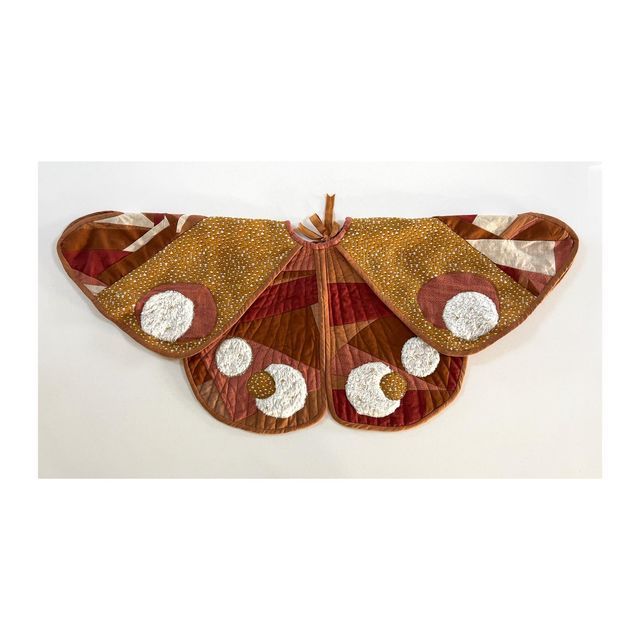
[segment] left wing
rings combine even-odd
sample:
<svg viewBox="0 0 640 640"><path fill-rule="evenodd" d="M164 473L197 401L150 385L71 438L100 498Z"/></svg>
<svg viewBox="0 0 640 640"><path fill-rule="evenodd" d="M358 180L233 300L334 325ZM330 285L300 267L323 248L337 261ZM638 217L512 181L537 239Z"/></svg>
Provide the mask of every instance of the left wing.
<svg viewBox="0 0 640 640"><path fill-rule="evenodd" d="M58 241L58 253L63 266L73 280L100 311L140 344L165 356L182 358L200 351L227 330L279 273L301 247L291 237L285 222L153 213L125 213L111 211L84 216L68 226Z"/></svg>

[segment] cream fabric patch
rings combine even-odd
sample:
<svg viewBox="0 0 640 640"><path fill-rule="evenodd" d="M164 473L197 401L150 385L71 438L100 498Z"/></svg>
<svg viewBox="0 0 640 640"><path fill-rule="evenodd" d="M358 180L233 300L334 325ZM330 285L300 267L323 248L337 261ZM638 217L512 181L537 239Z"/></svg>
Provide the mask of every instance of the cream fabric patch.
<svg viewBox="0 0 640 640"><path fill-rule="evenodd" d="M492 239L470 239L466 241L481 253L497 264L522 270L535 272L551 276L555 275L556 270L555 259L555 241L504 240Z"/></svg>
<svg viewBox="0 0 640 640"><path fill-rule="evenodd" d="M507 229L516 218L516 215L507 216L503 215L479 215L473 220L473 224L490 232L496 235L499 235Z"/></svg>
<svg viewBox="0 0 640 640"><path fill-rule="evenodd" d="M136 226L146 228L151 228L155 225L152 220L142 213L120 213L122 214L107 218L103 218L98 221L99 224L104 224L127 225Z"/></svg>
<svg viewBox="0 0 640 640"><path fill-rule="evenodd" d="M169 290L151 296L144 305L140 317L140 326L145 333L163 341L174 342L184 334L192 324L194 315L194 302L177 291Z"/></svg>

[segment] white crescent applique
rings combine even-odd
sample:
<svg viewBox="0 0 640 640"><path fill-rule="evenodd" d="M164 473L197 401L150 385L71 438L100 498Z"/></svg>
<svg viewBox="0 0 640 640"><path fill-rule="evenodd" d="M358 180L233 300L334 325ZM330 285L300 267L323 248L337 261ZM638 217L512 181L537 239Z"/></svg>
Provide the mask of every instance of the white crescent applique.
<svg viewBox="0 0 640 640"><path fill-rule="evenodd" d="M394 412L400 405L400 400L393 400L386 397L380 385L382 378L392 372L392 368L381 362L370 362L355 368L349 374L345 387L346 397L358 414L373 417L385 417Z"/></svg>
<svg viewBox="0 0 640 640"><path fill-rule="evenodd" d="M271 375L275 383L276 389L275 393L264 399L256 398L256 405L258 409L268 416L276 418L288 418L304 407L307 395L307 386L303 375L297 370L287 365L281 364L271 364L263 370Z"/></svg>

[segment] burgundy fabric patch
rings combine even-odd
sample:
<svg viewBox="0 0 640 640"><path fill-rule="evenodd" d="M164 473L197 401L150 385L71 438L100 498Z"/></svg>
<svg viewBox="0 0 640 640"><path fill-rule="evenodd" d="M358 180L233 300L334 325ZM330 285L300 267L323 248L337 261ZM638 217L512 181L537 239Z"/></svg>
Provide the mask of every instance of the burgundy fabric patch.
<svg viewBox="0 0 640 640"><path fill-rule="evenodd" d="M330 322L331 326L347 324L393 315L386 305L374 294L366 283L346 283L338 282L328 284L329 294L329 302Z"/></svg>
<svg viewBox="0 0 640 640"><path fill-rule="evenodd" d="M454 392L462 375L464 359L463 357L451 357L449 363L449 379L447 387L447 391L450 393Z"/></svg>
<svg viewBox="0 0 640 640"><path fill-rule="evenodd" d="M115 250L99 249L86 249L77 251L63 251L64 257L72 268L94 278L112 265L130 254L129 252Z"/></svg>
<svg viewBox="0 0 640 640"><path fill-rule="evenodd" d="M270 286L262 293L242 317L242 322L245 322L282 314L314 304L318 301L317 281L316 276L312 275Z"/></svg>
<svg viewBox="0 0 640 640"><path fill-rule="evenodd" d="M402 399L399 408L389 415L381 418L368 417L357 413L348 400L344 389L334 389L332 394L334 409L338 418L344 421L359 424L365 424L380 427L398 427L410 425L423 419L427 413L427 397L425 391L417 390L408 390Z"/></svg>
<svg viewBox="0 0 640 640"><path fill-rule="evenodd" d="M554 250L555 255L556 273L563 271L567 264L574 245L573 239L568 238L557 241Z"/></svg>
<svg viewBox="0 0 640 640"><path fill-rule="evenodd" d="M524 271L511 267L497 264L495 265L519 284L535 295L539 295L543 290L552 277L547 275L528 271Z"/></svg>

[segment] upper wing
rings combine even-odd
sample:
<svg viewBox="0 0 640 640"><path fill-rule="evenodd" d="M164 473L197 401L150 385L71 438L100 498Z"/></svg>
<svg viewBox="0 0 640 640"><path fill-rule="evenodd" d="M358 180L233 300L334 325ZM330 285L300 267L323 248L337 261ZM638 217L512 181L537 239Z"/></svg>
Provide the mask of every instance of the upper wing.
<svg viewBox="0 0 640 640"><path fill-rule="evenodd" d="M292 239L284 223L274 221L162 214L128 214L110 211L86 216L72 223L63 233L58 243L58 254L65 270L102 313L140 343L157 352L172 357L184 357L199 351L229 328L276 276L301 247Z"/></svg>
<svg viewBox="0 0 640 640"><path fill-rule="evenodd" d="M322 344L318 323L320 315L316 269L312 248L304 247L219 342L186 359L185 368L193 390L200 403L216 418L230 425L261 433L282 433L310 425L322 416L326 407L324 379L321 373Z"/></svg>
<svg viewBox="0 0 640 640"><path fill-rule="evenodd" d="M454 216L420 219L383 218L354 220L338 248L384 303L397 314L410 329L440 352L452 355L468 355L485 348L520 324L566 273L578 249L578 238L569 227L557 219L540 214L529 213L516 216Z"/></svg>

